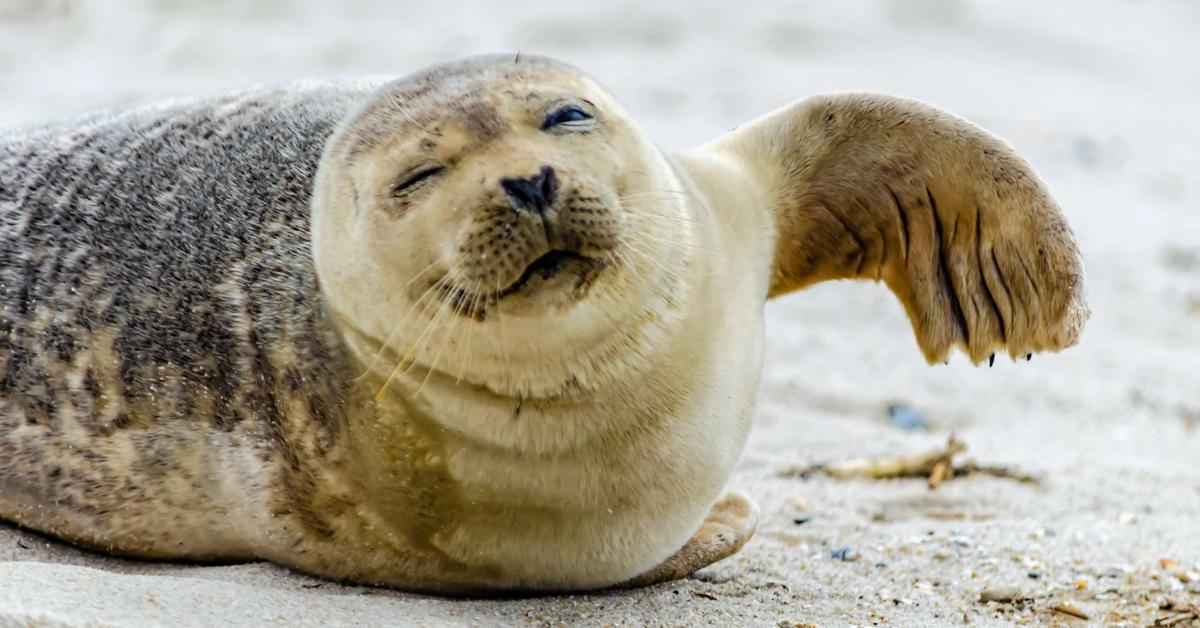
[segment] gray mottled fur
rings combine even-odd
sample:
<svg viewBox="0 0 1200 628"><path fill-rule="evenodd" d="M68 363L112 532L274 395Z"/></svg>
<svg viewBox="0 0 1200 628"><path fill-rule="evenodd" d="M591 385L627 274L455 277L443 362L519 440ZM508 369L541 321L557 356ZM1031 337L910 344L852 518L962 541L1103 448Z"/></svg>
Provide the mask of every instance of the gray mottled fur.
<svg viewBox="0 0 1200 628"><path fill-rule="evenodd" d="M245 440L262 460L277 459L288 501L302 502L308 482L284 424L284 403L299 399L315 422L311 447L331 447L342 429L345 378L335 336L324 321L310 250L309 203L312 182L325 140L372 88L368 83L265 89L0 133L0 516L89 544L102 544L119 517L128 529L141 504L153 502L159 527L146 530L145 546L115 549L167 557L189 528L207 523L219 530L227 514L205 500L216 494L213 465L232 465L212 443L222 439ZM196 450L190 464L181 464L180 448ZM188 554L219 556L227 550L214 548ZM119 450L132 454L114 462L106 452ZM290 512L297 504L279 502L272 506ZM271 356L291 355L283 364Z"/></svg>

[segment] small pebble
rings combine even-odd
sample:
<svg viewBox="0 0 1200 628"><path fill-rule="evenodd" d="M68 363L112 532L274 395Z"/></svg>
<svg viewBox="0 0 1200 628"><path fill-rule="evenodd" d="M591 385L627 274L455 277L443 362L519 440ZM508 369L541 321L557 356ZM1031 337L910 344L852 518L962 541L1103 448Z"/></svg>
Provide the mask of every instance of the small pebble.
<svg viewBox="0 0 1200 628"><path fill-rule="evenodd" d="M928 424L920 413L906 405L897 403L889 406L887 410L889 422L893 425L902 429L910 431L925 431L929 428Z"/></svg>
<svg viewBox="0 0 1200 628"><path fill-rule="evenodd" d="M844 547L833 550L830 555L830 557L835 559L848 562L855 561L859 559L861 555L858 551L850 547Z"/></svg>

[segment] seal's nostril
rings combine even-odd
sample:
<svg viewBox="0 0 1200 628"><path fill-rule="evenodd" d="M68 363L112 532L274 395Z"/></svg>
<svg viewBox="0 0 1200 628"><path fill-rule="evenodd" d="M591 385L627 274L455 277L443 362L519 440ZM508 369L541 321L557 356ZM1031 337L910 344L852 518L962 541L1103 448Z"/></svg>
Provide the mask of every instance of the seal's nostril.
<svg viewBox="0 0 1200 628"><path fill-rule="evenodd" d="M516 208L539 211L541 190L527 179L513 178L506 178L501 180L501 186Z"/></svg>
<svg viewBox="0 0 1200 628"><path fill-rule="evenodd" d="M560 186L560 183L553 168L549 166L543 166L540 171L538 177L540 181L540 189L547 205L553 204Z"/></svg>
<svg viewBox="0 0 1200 628"><path fill-rule="evenodd" d="M560 184L553 169L549 166L543 166L537 175L528 179L516 178L505 178L500 181L501 186L516 208L543 213L555 200Z"/></svg>

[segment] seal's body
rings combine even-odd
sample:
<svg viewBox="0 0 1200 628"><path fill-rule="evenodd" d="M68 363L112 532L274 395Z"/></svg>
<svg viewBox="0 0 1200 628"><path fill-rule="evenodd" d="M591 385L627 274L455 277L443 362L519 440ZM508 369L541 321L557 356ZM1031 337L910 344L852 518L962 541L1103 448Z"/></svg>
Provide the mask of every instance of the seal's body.
<svg viewBox="0 0 1200 628"><path fill-rule="evenodd" d="M763 302L825 278L860 277L884 280L901 299L930 361L959 345L977 362L998 348L1017 354L1072 345L1086 316L1078 258L1069 230L1039 182L1006 146L968 124L917 103L867 95L816 99L761 119L694 152L669 158L649 143L612 98L572 68L547 59L488 57L449 64L391 83L306 84L133 111L0 135L0 517L92 547L132 556L228 560L265 558L327 577L422 590L573 589L676 578L735 552L753 533L756 508L740 495L716 501L746 438L761 366Z"/></svg>

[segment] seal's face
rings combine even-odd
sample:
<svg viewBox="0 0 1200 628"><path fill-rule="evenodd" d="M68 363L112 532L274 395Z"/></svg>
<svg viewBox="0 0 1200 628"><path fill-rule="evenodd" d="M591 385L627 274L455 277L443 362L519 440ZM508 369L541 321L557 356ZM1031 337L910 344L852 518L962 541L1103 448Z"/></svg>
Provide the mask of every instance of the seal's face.
<svg viewBox="0 0 1200 628"><path fill-rule="evenodd" d="M477 356L487 342L505 354L548 341L595 340L626 323L625 317L644 311L647 300L676 274L686 243L683 197L668 165L609 95L574 69L542 59L515 61L511 58L469 61L439 67L387 86L331 140L318 182L314 219L318 272L332 305L347 322L396 351L419 359L427 347L446 342L465 342L482 327L491 329L471 353ZM497 335L507 332L511 341L500 341Z"/></svg>
<svg viewBox="0 0 1200 628"><path fill-rule="evenodd" d="M630 132L579 91L517 82L480 86L458 96L452 106L431 112L414 112L420 128L404 130L369 158L372 167L358 169L359 182L381 230L395 229L400 240L413 230L422 230L435 246L428 261L439 271L409 287L413 298L434 286L435 297L449 301L455 313L482 319L502 301L523 302L526 306L508 308L530 316L552 314L551 306L568 306L582 300L618 251L622 230L621 194L626 186L621 173L634 169L612 147L610 138ZM414 246L403 253L411 257Z"/></svg>

